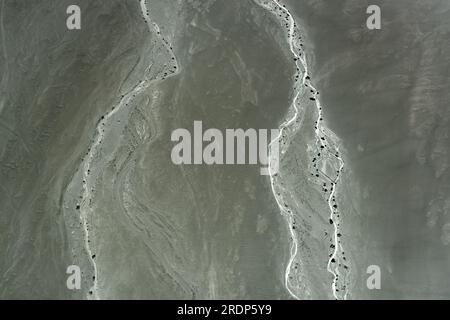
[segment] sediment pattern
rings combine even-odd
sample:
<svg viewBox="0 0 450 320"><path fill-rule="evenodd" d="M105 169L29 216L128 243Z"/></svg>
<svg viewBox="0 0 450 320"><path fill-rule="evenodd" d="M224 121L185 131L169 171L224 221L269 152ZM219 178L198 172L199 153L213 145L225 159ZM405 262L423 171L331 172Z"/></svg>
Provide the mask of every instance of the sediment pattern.
<svg viewBox="0 0 450 320"><path fill-rule="evenodd" d="M274 13L286 29L288 42L297 70L294 79L292 108L290 117L280 125L280 135L276 138L282 146L281 154L289 153L288 148L289 142L295 135L302 122L300 109L305 108L299 101L300 95L308 95L310 100L315 104L317 117L314 123L315 145L309 150L311 161L311 176L314 183L322 186L322 191L329 207L329 223L333 225L333 230L329 236L331 252L327 264L327 269L333 276L331 287L332 294L337 299L345 299L347 294L347 279L349 267L341 241L340 218L336 196L339 179L344 167L344 162L339 152L339 142L335 135L326 127L317 89L312 85L311 76L308 72L307 58L303 49L303 43L299 28L289 10L286 6L277 1L256 1L261 5ZM281 212L287 219L292 241L291 254L286 270L285 279L286 287L294 298L299 298L304 296L308 289L301 283L302 277L297 270L301 266L303 257L299 254L299 243L296 228L296 215L302 214L291 209L284 197L283 193L290 193L289 189L283 187L283 180L276 174L271 173L272 188ZM270 158L273 160L273 154Z"/></svg>

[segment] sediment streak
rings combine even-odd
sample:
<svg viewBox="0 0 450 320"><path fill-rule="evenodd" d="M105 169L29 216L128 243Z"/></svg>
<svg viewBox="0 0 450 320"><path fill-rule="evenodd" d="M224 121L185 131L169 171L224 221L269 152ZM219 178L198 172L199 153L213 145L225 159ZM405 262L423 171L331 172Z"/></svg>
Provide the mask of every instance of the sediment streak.
<svg viewBox="0 0 450 320"><path fill-rule="evenodd" d="M317 150L320 152L328 147L325 143L328 140L331 144L335 144L332 138L325 133L331 131L323 125L323 119L322 108L318 97L318 91L311 83L304 51L296 38L297 33L295 20L288 9L277 0L255 0L259 5L281 17L281 22L286 25L289 48L291 52L298 70L304 70L302 78L302 86L298 86L294 85L294 97L291 104L291 112L293 108L293 116L289 119L285 120L280 126L279 135L273 139L269 145L269 171L271 182L272 191L282 214L287 220L292 241L290 252L290 256L285 273L285 286L288 291L294 298L299 299L298 295L294 291L290 286L289 279L292 265L298 252L298 238L292 227L294 222L294 216L292 211L284 206L282 198L275 190L275 173L272 169L271 163L277 161L278 154L271 155L271 145L276 141L284 139L284 131L296 123L299 116L299 110L297 104L303 88L307 87L312 90L315 103L318 115L315 125L315 134ZM331 183L330 193L327 201L330 212L330 221L333 221L333 236L332 240L334 249L328 260L327 267L327 271L332 274L333 278L331 288L333 296L338 300L340 296L345 299L347 295L347 289L344 285L344 295L338 294L337 283L339 276L338 257L337 257L339 250L344 251L339 240L339 219L334 209L337 185L344 166L344 162L340 155L338 146L336 146L333 155L339 164L339 168L334 179L323 173L323 178ZM283 149L282 154L286 151Z"/></svg>
<svg viewBox="0 0 450 320"><path fill-rule="evenodd" d="M133 88L123 95L118 104L112 108L110 112L106 113L102 118L96 129L96 134L94 140L82 165L83 171L82 196L80 208L80 217L84 232L84 245L94 270L93 284L88 293L87 299L93 298L96 299L100 298L98 290L98 268L95 259L95 253L91 247L89 226L88 217L94 213L91 206L93 196L92 193L96 181L92 177L91 173L93 170L93 162L100 146L105 137L105 129L110 123L113 116L123 108L125 108L142 92L150 86L153 82L166 79L179 73L179 67L171 46L168 41L162 37L159 26L150 20L149 12L146 0L140 0L140 7L143 17L150 30L156 34L164 44L170 55L169 59L176 71L167 72L169 69L160 71L154 79L145 79L138 82ZM152 67L150 65L147 69Z"/></svg>

